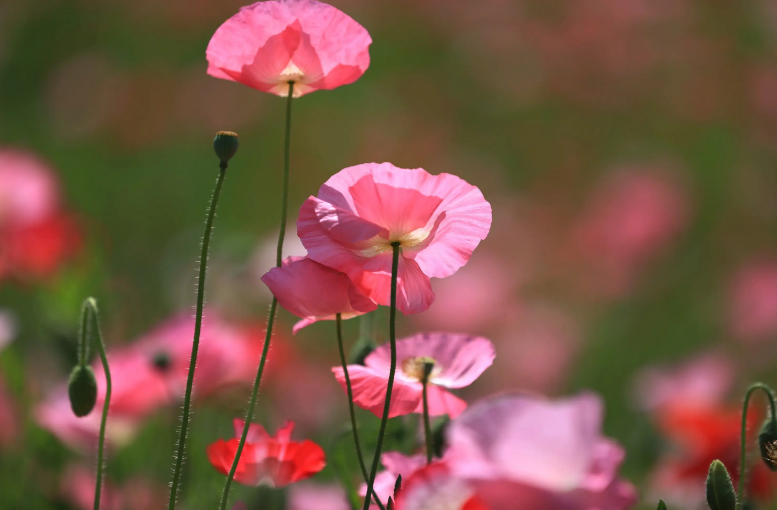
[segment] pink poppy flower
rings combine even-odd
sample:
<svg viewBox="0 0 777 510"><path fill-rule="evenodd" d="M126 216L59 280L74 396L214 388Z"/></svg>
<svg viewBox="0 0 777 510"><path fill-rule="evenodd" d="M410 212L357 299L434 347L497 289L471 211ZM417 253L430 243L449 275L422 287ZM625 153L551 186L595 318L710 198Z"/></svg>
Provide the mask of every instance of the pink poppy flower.
<svg viewBox="0 0 777 510"><path fill-rule="evenodd" d="M622 510L635 504L636 498L632 485L618 478L617 470L624 457L623 449L613 441L601 435L603 409L601 400L592 393L554 402L527 395L508 395L483 401L473 406L451 423L447 437L449 446L445 459L453 474L469 481L487 506L493 508L557 508ZM516 506L516 501L524 501L523 505Z"/></svg>
<svg viewBox="0 0 777 510"><path fill-rule="evenodd" d="M49 165L34 155L25 151L10 149L0 149L0 226L15 225L28 225L36 223L45 219L56 212L59 206L59 184L54 171Z"/></svg>
<svg viewBox="0 0 777 510"><path fill-rule="evenodd" d="M311 441L295 442L290 439L294 426L294 422L287 422L274 437L270 436L261 425L251 424L243 451L233 480L245 485L268 485L272 487L282 487L312 476L322 470L326 464L323 449ZM228 474L235 457L245 422L236 418L233 423L236 437L228 441L220 440L207 447L207 456L212 465L222 474Z"/></svg>
<svg viewBox="0 0 777 510"><path fill-rule="evenodd" d="M289 489L288 496L288 510L309 510L314 508L317 510L350 510L351 506L343 489L338 485L327 485L315 484L303 482L295 485Z"/></svg>
<svg viewBox="0 0 777 510"><path fill-rule="evenodd" d="M424 510L430 508L452 510L480 510L518 508L526 508L525 506L517 507L502 506L498 507L489 507L484 504L472 486L462 479L452 475L448 466L444 461L425 466L407 478L403 477L403 487L396 499L396 510Z"/></svg>
<svg viewBox="0 0 777 510"><path fill-rule="evenodd" d="M376 475L374 482L374 492L381 501L385 502L390 497L394 497L394 490L397 478L401 475L403 480L406 481L413 475L427 465L427 461L425 453L411 456L407 456L399 452L386 452L381 455L381 462L385 469ZM360 495L365 496L367 491L367 484L362 484L360 490Z"/></svg>
<svg viewBox="0 0 777 510"><path fill-rule="evenodd" d="M484 338L460 334L432 333L414 335L397 342L397 360L401 369L396 372L389 417L423 412L423 386L421 382L425 362L432 362L434 367L429 379L428 394L429 413L433 416L448 415L455 419L466 407L466 403L444 388L460 388L470 385L491 365L495 357L495 351L491 342ZM365 365L349 365L348 369L352 385L355 403L379 417L382 416L390 366L390 345L384 344L368 355L364 361ZM345 380L342 367L333 367L332 371L345 391Z"/></svg>
<svg viewBox="0 0 777 510"><path fill-rule="evenodd" d="M377 309L377 305L359 290L354 285L345 274L318 263L308 258L290 257L283 261L282 267L273 268L261 278L286 310L303 319L294 326L293 333L319 320L335 320L337 314L341 314L343 319L349 319Z"/></svg>
<svg viewBox="0 0 777 510"><path fill-rule="evenodd" d="M729 329L736 338L746 341L757 342L774 338L777 333L777 260L763 260L750 263L739 269L735 275L730 289L729 306Z"/></svg>
<svg viewBox="0 0 777 510"><path fill-rule="evenodd" d="M400 169L389 163L368 163L344 169L333 176L320 187L318 197L310 197L302 206L297 224L298 234L311 259L345 273L369 298L381 305L389 305L392 262L392 242L399 242L401 247L398 271L398 309L406 314L417 313L427 310L434 300L430 277L441 278L449 276L466 264L475 248L488 234L491 224L491 207L478 188L451 174L432 175L421 169Z"/></svg>
<svg viewBox="0 0 777 510"><path fill-rule="evenodd" d="M327 4L311 0L282 0L258 2L245 7L218 28L205 51L209 63L208 74L215 77L238 82L258 90L286 97L288 93L288 82L294 82L293 96L298 97L319 89L331 89L354 82L366 71L370 61L368 48L372 41L366 29L344 13Z"/></svg>

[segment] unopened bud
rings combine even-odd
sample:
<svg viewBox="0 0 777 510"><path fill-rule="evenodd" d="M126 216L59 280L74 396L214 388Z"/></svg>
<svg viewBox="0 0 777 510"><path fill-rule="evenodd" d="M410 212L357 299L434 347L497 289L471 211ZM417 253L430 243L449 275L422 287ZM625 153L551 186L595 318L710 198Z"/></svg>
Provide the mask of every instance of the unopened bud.
<svg viewBox="0 0 777 510"><path fill-rule="evenodd" d="M395 510L395 506L394 501L392 497L389 497L386 507L386 510Z"/></svg>
<svg viewBox="0 0 777 510"><path fill-rule="evenodd" d="M760 430L758 440L761 456L768 468L772 471L777 471L777 421L773 416L765 421Z"/></svg>
<svg viewBox="0 0 777 510"><path fill-rule="evenodd" d="M659 500L657 510L667 510L667 508L665 503L663 500Z"/></svg>
<svg viewBox="0 0 777 510"><path fill-rule="evenodd" d="M396 498L400 495L402 488L402 478L401 473L399 476L398 474L394 487L394 498Z"/></svg>
<svg viewBox="0 0 777 510"><path fill-rule="evenodd" d="M68 391L71 407L74 413L78 417L83 417L89 414L95 406L97 395L97 383L92 369L88 366L82 366L78 365L73 370L70 375L68 383Z"/></svg>
<svg viewBox="0 0 777 510"><path fill-rule="evenodd" d="M723 463L719 460L714 460L710 466L706 484L706 494L708 504L711 510L736 510L737 504L735 490L730 476Z"/></svg>
<svg viewBox="0 0 777 510"><path fill-rule="evenodd" d="M214 139L214 150L221 163L226 164L236 153L238 149L238 136L236 133L229 131L218 131Z"/></svg>

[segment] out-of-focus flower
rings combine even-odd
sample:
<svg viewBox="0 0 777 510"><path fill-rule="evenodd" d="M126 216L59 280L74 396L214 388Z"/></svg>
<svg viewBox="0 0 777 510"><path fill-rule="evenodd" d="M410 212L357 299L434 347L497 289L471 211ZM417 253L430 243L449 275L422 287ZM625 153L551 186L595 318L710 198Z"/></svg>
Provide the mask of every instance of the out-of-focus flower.
<svg viewBox="0 0 777 510"><path fill-rule="evenodd" d="M398 270L397 307L405 314L423 312L435 301L429 277L445 278L467 263L477 245L488 235L491 224L491 207L478 188L451 174L432 175L421 169L400 169L389 163L377 164L369 163L343 169L321 186L317 197L310 197L302 206L297 224L299 236L308 252L309 258L347 274L357 287L378 304L389 305L392 263L392 243L399 243L401 249Z"/></svg>
<svg viewBox="0 0 777 510"><path fill-rule="evenodd" d="M734 276L730 289L728 311L730 332L735 338L747 341L757 342L770 339L777 339L777 260L764 260L750 263L740 268Z"/></svg>
<svg viewBox="0 0 777 510"><path fill-rule="evenodd" d="M101 495L100 508L106 510L149 510L160 507L166 499L166 491L164 486L155 485L144 479L131 479L119 486L107 483L104 485ZM61 481L61 492L66 500L75 508L81 510L92 510L94 506L95 487L96 479L94 470L82 466L72 465L67 467Z"/></svg>
<svg viewBox="0 0 777 510"><path fill-rule="evenodd" d="M312 0L282 0L276 1L258 2L244 8L220 26L211 39L205 54L209 63L208 74L215 77L238 82L258 90L284 96L288 94L288 82L294 82L294 98L319 89L331 89L354 82L366 71L370 60L368 48L372 41L367 31L353 19L332 6Z"/></svg>
<svg viewBox="0 0 777 510"><path fill-rule="evenodd" d="M609 177L595 189L579 221L572 231L573 244L587 267L592 279L588 285L598 293L608 296L620 296L631 290L646 264L667 250L677 236L687 224L689 216L687 198L676 182L667 175L649 168L631 168L616 173Z"/></svg>
<svg viewBox="0 0 777 510"><path fill-rule="evenodd" d="M108 352L113 385L110 406L111 418L108 422L106 435L110 442L120 445L130 440L143 419L160 408L176 403L183 394L187 378L194 318L182 315L169 320L129 346L112 349ZM194 393L195 397L205 397L232 385L251 384L264 340L262 329L260 325L237 325L224 321L214 310L206 310L202 324L199 362L197 367ZM105 375L101 364L97 359L93 366L98 385L98 396L95 408L88 416L79 419L66 410L67 401L65 391L60 387L36 410L38 422L70 445L77 446L91 444L96 440L105 394ZM272 369L274 362L271 356L267 367Z"/></svg>
<svg viewBox="0 0 777 510"><path fill-rule="evenodd" d="M308 483L301 483L295 485L289 489L288 498L288 510L309 510L314 508L317 510L350 510L350 505L345 493L341 487L337 485L319 485Z"/></svg>
<svg viewBox="0 0 777 510"><path fill-rule="evenodd" d="M8 311L0 309L0 351L8 345L14 338L16 334L16 321L13 315Z"/></svg>
<svg viewBox="0 0 777 510"><path fill-rule="evenodd" d="M492 363L495 357L494 347L490 341L484 338L460 334L432 333L416 335L397 341L397 359L401 368L396 372L390 408L389 417L423 412L423 388L422 381L425 363L433 363L427 391L430 416L446 415L457 417L466 407L466 403L443 388L461 388L472 384ZM365 365L349 365L348 369L356 404L380 417L383 411L390 367L390 345L384 344L369 354L364 361ZM332 371L345 391L346 385L342 367L333 367Z"/></svg>
<svg viewBox="0 0 777 510"><path fill-rule="evenodd" d="M381 455L381 462L385 469L376 475L374 482L374 492L381 501L387 501L389 497L393 497L396 481L398 476L402 476L402 480L406 481L414 474L427 465L426 455L422 454L407 456L399 452L387 452ZM367 488L366 484L362 484L360 491L361 496L366 495Z"/></svg>
<svg viewBox="0 0 777 510"><path fill-rule="evenodd" d="M356 287L344 273L325 266L308 258L292 257L283 260L283 265L272 269L261 278L286 310L303 319L293 327L294 334L300 329L320 320L334 320L338 313L345 319L352 318L377 309L377 305Z"/></svg>
<svg viewBox="0 0 777 510"><path fill-rule="evenodd" d="M601 435L603 409L601 400L593 394L582 394L572 398L556 401L525 395L508 395L485 400L473 406L451 423L447 436L449 448L444 457L453 475L468 481L488 508L532 508L625 509L634 504L637 499L633 487L616 474L625 455L620 445Z"/></svg>
<svg viewBox="0 0 777 510"><path fill-rule="evenodd" d="M294 422L287 422L272 438L261 425L251 424L246 441L233 480L246 485L268 485L272 487L282 487L310 477L322 470L326 464L323 448L311 441L295 442L290 439L294 426ZM234 460L245 422L235 418L234 425L236 437L227 441L219 440L207 447L207 456L212 465L222 474L228 474Z"/></svg>
<svg viewBox="0 0 777 510"><path fill-rule="evenodd" d="M465 510L489 510L476 493L473 487L464 480L451 475L449 467L444 463L434 463L417 471L403 482L403 488L397 499L396 510L423 510L428 509ZM514 506L508 508L528 508L513 501ZM506 510L508 506L492 507L492 510L497 508Z"/></svg>
<svg viewBox="0 0 777 510"><path fill-rule="evenodd" d="M0 372L0 446L12 446L19 430L19 418L15 404L3 381L2 375ZM0 310L0 352L15 337L16 331L15 320L9 311Z"/></svg>

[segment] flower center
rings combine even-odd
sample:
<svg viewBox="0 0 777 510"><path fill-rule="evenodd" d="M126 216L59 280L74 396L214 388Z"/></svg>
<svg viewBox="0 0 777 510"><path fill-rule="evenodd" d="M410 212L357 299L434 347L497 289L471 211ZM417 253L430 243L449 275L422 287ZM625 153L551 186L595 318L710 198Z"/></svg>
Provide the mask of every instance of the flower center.
<svg viewBox="0 0 777 510"><path fill-rule="evenodd" d="M430 363L433 367L428 379L431 379L442 371L442 367L438 364L437 364L435 359L427 356L419 356L421 357L406 358L402 363L402 370L405 375L420 382L422 382L424 378L425 366Z"/></svg>
<svg viewBox="0 0 777 510"><path fill-rule="evenodd" d="M423 243L431 233L424 228L420 228L397 237L391 234L389 238L384 238L377 236L367 242L372 245L367 248L363 249L358 252L362 256L370 258L393 250L392 244L398 242L400 247L406 249L415 247Z"/></svg>
<svg viewBox="0 0 777 510"><path fill-rule="evenodd" d="M291 81L297 83L301 82L304 78L304 72L299 68L291 61L286 67L280 74L280 83L287 83Z"/></svg>

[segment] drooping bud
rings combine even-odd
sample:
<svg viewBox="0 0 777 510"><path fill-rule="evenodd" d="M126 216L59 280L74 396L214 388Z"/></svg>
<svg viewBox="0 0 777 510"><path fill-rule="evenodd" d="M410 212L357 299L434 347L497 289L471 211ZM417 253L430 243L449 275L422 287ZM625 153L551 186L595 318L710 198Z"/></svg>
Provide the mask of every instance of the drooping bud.
<svg viewBox="0 0 777 510"><path fill-rule="evenodd" d="M719 460L714 460L710 466L706 484L706 494L708 504L711 510L736 510L737 504L737 498L731 478L723 463Z"/></svg>
<svg viewBox="0 0 777 510"><path fill-rule="evenodd" d="M761 456L768 468L772 471L777 471L777 421L773 416L765 421L760 430L758 440Z"/></svg>
<svg viewBox="0 0 777 510"><path fill-rule="evenodd" d="M92 369L88 366L77 365L73 370L70 375L68 383L68 391L71 407L74 413L78 417L83 417L89 414L95 406L97 395L97 383Z"/></svg>
<svg viewBox="0 0 777 510"><path fill-rule="evenodd" d="M666 504L665 504L663 500L659 500L657 510L667 510Z"/></svg>
<svg viewBox="0 0 777 510"><path fill-rule="evenodd" d="M222 164L226 165L229 160L235 155L238 149L238 136L236 133L229 131L218 131L214 139L214 149L217 156Z"/></svg>

